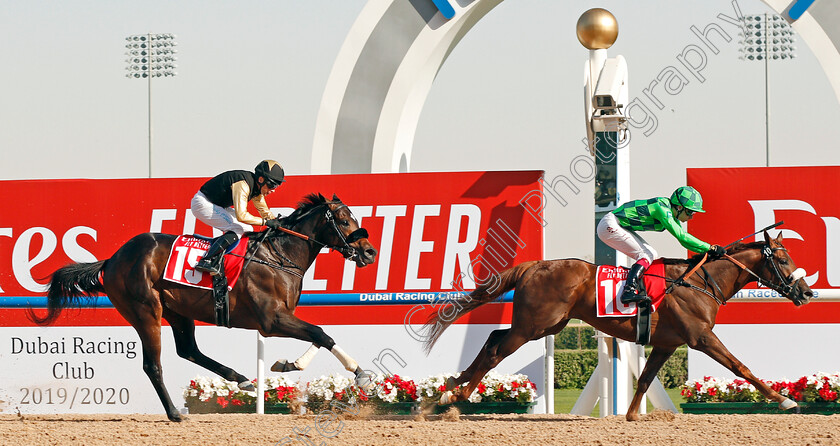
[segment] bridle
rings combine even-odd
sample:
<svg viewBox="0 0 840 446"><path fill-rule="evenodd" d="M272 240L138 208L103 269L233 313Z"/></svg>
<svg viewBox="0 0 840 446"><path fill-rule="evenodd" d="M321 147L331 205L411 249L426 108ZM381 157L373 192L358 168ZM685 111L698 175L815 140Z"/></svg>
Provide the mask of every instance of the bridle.
<svg viewBox="0 0 840 446"><path fill-rule="evenodd" d="M793 299L794 297L789 295L793 292L794 286L800 279L804 278L806 274L804 269L798 268L785 278L773 256L773 252L778 251L782 251L787 252L786 248L782 247L773 248L765 241L765 245L761 248L764 264L770 264L777 280L778 284L764 279L742 263L728 254L724 254L722 258L731 262L755 278L758 283L782 295ZM710 296L720 305L726 305L726 301L718 298L714 291L710 292L704 288L700 288L687 282L685 278L689 277L699 269L703 271L706 277L702 280L708 284L709 280L723 297L723 292L714 280L702 266L708 257L705 253L703 257L693 268L684 272L679 278L672 281L672 285L667 288L666 293L670 293L675 286L683 286L693 288L702 292Z"/></svg>
<svg viewBox="0 0 840 446"><path fill-rule="evenodd" d="M280 248L270 241L267 245L274 254L281 261L277 262L269 262L254 258L257 250L271 232L278 232L285 233L339 252L347 259L354 261L361 256L359 249L349 245L361 239L369 237L368 231L361 227L345 237L337 225L333 211L327 206L336 202L326 202L314 207L299 217L300 220L322 206L326 208L324 215L326 221L336 232L342 245L336 245L325 243L304 234L281 227L276 230L269 228L258 239L254 251L246 259L243 269L252 261L302 277L303 275L291 269L301 270L302 268L285 256ZM343 203L335 211L348 207Z"/></svg>
<svg viewBox="0 0 840 446"><path fill-rule="evenodd" d="M364 228L360 227L351 233L346 238L338 227L332 210L326 206L325 218L335 230L343 246L329 245L325 244L313 239L313 241L341 253L347 260L355 260L362 255L357 248L350 245L363 238L368 238L370 233ZM344 208L350 209L343 202L335 211Z"/></svg>
<svg viewBox="0 0 840 446"><path fill-rule="evenodd" d="M325 207L324 217L328 225L334 229L340 241L340 244L335 244L325 243L314 238L285 228L280 228L277 230L303 239L339 252L347 259L351 260L355 260L362 255L357 248L350 245L363 238L369 238L368 231L361 227L346 236L342 233L337 224L334 212L339 210L345 208L349 211L349 207L343 203L333 211L328 205L337 203L335 202L326 202L314 207L299 217L301 219L312 213L321 206ZM274 230L269 228L268 232Z"/></svg>
<svg viewBox="0 0 840 446"><path fill-rule="evenodd" d="M801 268L794 270L788 277L784 277L779 267L778 262L775 261L773 253L777 251L787 252L786 248L782 247L771 247L767 242L761 250L765 265L769 263L774 274L779 283L775 283L764 279L741 263L726 253L724 257L754 277L758 283L786 297L793 298L790 294L792 293L795 284L800 280L805 277L805 270Z"/></svg>

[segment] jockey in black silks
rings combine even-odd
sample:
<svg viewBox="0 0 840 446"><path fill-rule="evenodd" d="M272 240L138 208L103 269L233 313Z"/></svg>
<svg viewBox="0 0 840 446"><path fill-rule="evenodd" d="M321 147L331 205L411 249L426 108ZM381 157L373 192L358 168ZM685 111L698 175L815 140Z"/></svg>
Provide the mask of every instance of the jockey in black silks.
<svg viewBox="0 0 840 446"><path fill-rule="evenodd" d="M195 266L195 270L216 275L221 273L223 253L247 231L253 231L252 225L261 225L277 229L281 224L266 205L265 196L270 194L285 181L283 167L275 160L264 160L259 163L253 172L242 170L233 170L222 173L207 181L194 196L191 202L192 213L200 221L214 228L224 231L224 234L215 240L203 257ZM249 201L253 203L261 217L255 216L249 213L247 207Z"/></svg>

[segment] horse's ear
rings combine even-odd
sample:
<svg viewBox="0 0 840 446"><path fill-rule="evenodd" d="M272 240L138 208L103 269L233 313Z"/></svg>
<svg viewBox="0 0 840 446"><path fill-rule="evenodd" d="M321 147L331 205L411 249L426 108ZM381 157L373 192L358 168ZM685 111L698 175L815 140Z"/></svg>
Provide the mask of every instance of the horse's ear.
<svg viewBox="0 0 840 446"><path fill-rule="evenodd" d="M783 240L782 231L779 231L778 235L775 240L777 243L781 244Z"/></svg>
<svg viewBox="0 0 840 446"><path fill-rule="evenodd" d="M771 240L769 235L767 231L765 230L763 233L764 239L767 244L770 245L770 240Z"/></svg>
<svg viewBox="0 0 840 446"><path fill-rule="evenodd" d="M340 201L340 200L334 192L333 196L332 201Z"/></svg>

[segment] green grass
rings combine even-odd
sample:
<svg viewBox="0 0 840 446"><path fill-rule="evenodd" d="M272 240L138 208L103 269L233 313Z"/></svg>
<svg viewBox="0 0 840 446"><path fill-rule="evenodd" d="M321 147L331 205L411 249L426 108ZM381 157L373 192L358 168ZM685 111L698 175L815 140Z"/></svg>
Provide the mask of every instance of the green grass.
<svg viewBox="0 0 840 446"><path fill-rule="evenodd" d="M583 389L554 389L554 403L555 413L570 413L580 394ZM678 388L666 389L666 391L676 407L681 413L680 404L684 401L681 395L679 387ZM647 413L650 413L655 409L648 399L647 404ZM590 416L597 417L599 413L599 408L597 404Z"/></svg>

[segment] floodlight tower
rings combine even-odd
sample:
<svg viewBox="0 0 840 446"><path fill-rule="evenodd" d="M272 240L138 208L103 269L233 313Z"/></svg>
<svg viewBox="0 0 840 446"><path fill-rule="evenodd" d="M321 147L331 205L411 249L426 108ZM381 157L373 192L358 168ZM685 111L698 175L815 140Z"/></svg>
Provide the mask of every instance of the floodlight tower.
<svg viewBox="0 0 840 446"><path fill-rule="evenodd" d="M148 170L149 178L152 178L152 97L151 92L152 78L173 77L177 75L175 63L177 50L173 47L177 45L175 41L176 35L169 33L149 33L145 34L133 35L126 37L126 62L127 78L147 79L148 105Z"/></svg>
<svg viewBox="0 0 840 446"><path fill-rule="evenodd" d="M744 16L743 30L739 33L741 47L739 51L743 54L738 59L749 61L764 61L765 111L765 130L766 144L765 165L769 168L770 150L770 139L769 122L770 118L769 99L769 60L786 60L795 58L795 48L793 44L795 40L793 29L782 16L766 14L760 15L750 15Z"/></svg>

